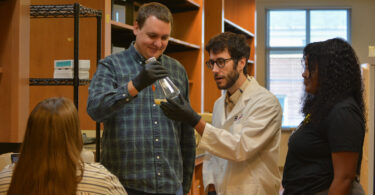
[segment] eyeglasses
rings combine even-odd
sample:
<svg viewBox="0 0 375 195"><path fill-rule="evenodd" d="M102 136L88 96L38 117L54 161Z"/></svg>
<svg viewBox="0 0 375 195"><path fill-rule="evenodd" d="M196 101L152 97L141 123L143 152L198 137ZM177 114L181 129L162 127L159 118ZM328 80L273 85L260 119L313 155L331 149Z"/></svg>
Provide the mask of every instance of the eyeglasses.
<svg viewBox="0 0 375 195"><path fill-rule="evenodd" d="M233 59L231 58L226 59L220 58L219 57L216 61L212 60L210 60L206 61L206 64L208 68L212 70L214 67L215 62L216 64L219 68L223 68L225 65L226 61L231 60Z"/></svg>

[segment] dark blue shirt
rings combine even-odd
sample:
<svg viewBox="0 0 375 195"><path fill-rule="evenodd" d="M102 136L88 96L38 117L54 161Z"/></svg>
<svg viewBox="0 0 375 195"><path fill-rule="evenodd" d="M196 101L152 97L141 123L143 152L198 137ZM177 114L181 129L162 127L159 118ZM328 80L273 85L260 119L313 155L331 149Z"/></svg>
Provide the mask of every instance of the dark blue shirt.
<svg viewBox="0 0 375 195"><path fill-rule="evenodd" d="M149 193L175 193L182 183L184 193L188 193L190 189L195 160L195 140L193 128L186 124L168 119L163 113L160 107L154 103L152 87L149 86L139 92L137 96L133 97L128 92L127 85L141 70L146 60L136 51L132 43L128 50L111 55L100 61L99 65L90 85L87 109L88 114L96 121L104 123L101 163L109 170L119 178L124 187ZM184 67L176 60L163 54L159 59L167 69L171 79L180 90L183 97L189 100L188 78Z"/></svg>

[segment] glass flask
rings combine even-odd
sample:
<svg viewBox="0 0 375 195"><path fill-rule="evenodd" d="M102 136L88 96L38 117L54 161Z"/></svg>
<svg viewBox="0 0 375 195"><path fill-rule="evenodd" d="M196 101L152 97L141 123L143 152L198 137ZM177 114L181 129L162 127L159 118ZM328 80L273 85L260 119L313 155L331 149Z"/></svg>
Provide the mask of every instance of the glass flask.
<svg viewBox="0 0 375 195"><path fill-rule="evenodd" d="M154 96L154 100L156 104L160 104L160 102L165 101L166 101L166 98L173 99L177 97L180 93L180 91L172 81L169 77L166 77L158 80L156 85L154 87L153 85ZM153 62L151 61L156 61L155 57L153 57L146 60L146 63Z"/></svg>

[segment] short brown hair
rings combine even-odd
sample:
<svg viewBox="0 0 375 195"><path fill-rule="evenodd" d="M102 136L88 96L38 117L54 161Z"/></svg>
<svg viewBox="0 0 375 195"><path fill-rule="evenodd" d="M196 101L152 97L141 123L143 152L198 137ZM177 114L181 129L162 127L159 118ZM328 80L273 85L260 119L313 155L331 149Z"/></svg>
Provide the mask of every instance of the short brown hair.
<svg viewBox="0 0 375 195"><path fill-rule="evenodd" d="M247 62L249 58L250 52L250 48L246 41L246 37L243 35L230 32L225 32L217 35L210 39L208 43L205 48L208 53L212 52L216 54L221 52L227 49L232 59L237 63L239 59L245 58L246 62L245 66L244 67L243 72L246 76L247 72Z"/></svg>
<svg viewBox="0 0 375 195"><path fill-rule="evenodd" d="M147 18L151 16L154 16L158 19L171 24L171 26L173 22L173 18L171 13L169 9L165 5L156 2L152 2L144 4L139 8L136 20L140 28L142 28Z"/></svg>

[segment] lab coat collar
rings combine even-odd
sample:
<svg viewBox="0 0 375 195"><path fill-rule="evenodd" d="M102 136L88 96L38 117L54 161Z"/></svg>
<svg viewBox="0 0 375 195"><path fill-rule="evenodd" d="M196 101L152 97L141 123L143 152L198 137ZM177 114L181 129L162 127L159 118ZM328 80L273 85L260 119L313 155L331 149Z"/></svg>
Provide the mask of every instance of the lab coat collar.
<svg viewBox="0 0 375 195"><path fill-rule="evenodd" d="M254 93L259 85L256 80L252 77L250 77L250 83L242 94L239 100L234 107L231 112L229 112L227 117L225 120L225 124L227 121L238 120L238 117L242 117L238 115L243 109L247 103L251 98L251 93ZM221 97L223 105L223 109L224 109L225 103L225 95L224 95ZM225 116L224 117L225 119Z"/></svg>

